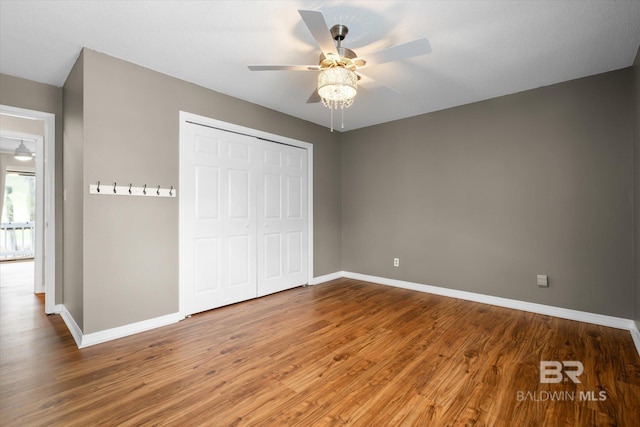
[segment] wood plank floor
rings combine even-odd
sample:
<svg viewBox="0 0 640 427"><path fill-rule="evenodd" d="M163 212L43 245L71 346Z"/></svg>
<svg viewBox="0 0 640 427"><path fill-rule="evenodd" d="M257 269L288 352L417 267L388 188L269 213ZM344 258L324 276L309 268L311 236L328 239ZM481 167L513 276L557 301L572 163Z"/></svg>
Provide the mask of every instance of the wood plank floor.
<svg viewBox="0 0 640 427"><path fill-rule="evenodd" d="M78 351L60 316L43 315L43 298L34 296L10 267L0 265L0 426L173 425L177 426L276 425L442 426L457 425L504 426L640 426L640 359L626 331L346 279L293 290L196 315L177 324ZM580 383L539 384L540 360L577 360L585 364Z"/></svg>

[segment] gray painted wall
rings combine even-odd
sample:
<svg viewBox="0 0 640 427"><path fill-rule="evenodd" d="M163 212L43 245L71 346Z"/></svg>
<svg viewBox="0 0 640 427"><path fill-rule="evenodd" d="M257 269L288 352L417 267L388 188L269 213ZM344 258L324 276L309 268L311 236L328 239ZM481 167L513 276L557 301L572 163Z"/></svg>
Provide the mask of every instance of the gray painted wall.
<svg viewBox="0 0 640 427"><path fill-rule="evenodd" d="M83 214L84 192L84 139L84 53L80 54L63 87L64 125L64 150L63 154L64 164L64 190L66 194L63 213L64 251L64 284L63 291L64 305L82 330L84 323L84 280L83 276L84 218Z"/></svg>
<svg viewBox="0 0 640 427"><path fill-rule="evenodd" d="M106 55L85 49L83 56L83 143L82 150L83 234L81 267L83 272L83 333L90 333L172 313L178 311L178 199L148 199L91 196L87 194L88 185L97 181L171 186L178 186L179 114L181 110L313 143L314 147L314 271L316 276L340 271L340 187L339 136L322 127L179 80ZM66 181L69 198L70 182Z"/></svg>
<svg viewBox="0 0 640 427"><path fill-rule="evenodd" d="M62 132L62 89L56 87L11 76L0 74L0 104L55 114L55 122L56 130L55 134L56 152L55 164L56 174L56 199L55 203L56 225L56 304L62 303L63 297L62 293L63 275L63 264L62 259L63 249L62 230L62 147L63 143ZM49 143L45 139L44 144Z"/></svg>
<svg viewBox="0 0 640 427"><path fill-rule="evenodd" d="M348 271L629 318L633 316L632 288L633 284L632 246L633 120L630 68L350 132L342 135L342 269ZM536 274L548 274L551 287L544 289L536 286ZM400 257L400 268L392 267L393 257Z"/></svg>
<svg viewBox="0 0 640 427"><path fill-rule="evenodd" d="M0 129L29 134L42 136L44 137L44 120L35 120L0 114Z"/></svg>
<svg viewBox="0 0 640 427"><path fill-rule="evenodd" d="M634 319L639 330L640 328L640 48L639 48L633 65L634 95L634 121L635 125L634 140L634 238L634 264L635 268L634 283Z"/></svg>

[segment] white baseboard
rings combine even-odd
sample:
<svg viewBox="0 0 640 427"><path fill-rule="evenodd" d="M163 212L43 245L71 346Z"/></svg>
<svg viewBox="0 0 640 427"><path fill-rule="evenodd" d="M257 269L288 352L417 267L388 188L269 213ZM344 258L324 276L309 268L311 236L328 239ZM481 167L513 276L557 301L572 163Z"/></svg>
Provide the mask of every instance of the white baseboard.
<svg viewBox="0 0 640 427"><path fill-rule="evenodd" d="M633 320L605 315L523 301L458 290L374 276L344 271L340 271L314 279L314 285L342 277L386 285L471 301L546 315L626 330L630 332L639 355L640 355L640 332Z"/></svg>
<svg viewBox="0 0 640 427"><path fill-rule="evenodd" d="M311 283L311 285L315 285L327 282L333 280L339 279L343 277L345 272L340 271L338 272L316 277L314 277Z"/></svg>
<svg viewBox="0 0 640 427"><path fill-rule="evenodd" d="M315 285L342 278L348 278L439 295L535 313L626 330L630 331L634 344L640 356L640 332L633 320L546 305L458 290L362 274L343 271L337 272L313 278L311 285ZM179 312L119 327L84 335L73 318L64 305L56 305L56 311L60 313L75 341L78 348L82 348L131 335L175 323L185 318Z"/></svg>
<svg viewBox="0 0 640 427"><path fill-rule="evenodd" d="M81 348L82 338L82 333L81 328L77 324L75 320L66 307L66 306L62 305L61 309L60 314L67 327L74 339L78 348Z"/></svg>
<svg viewBox="0 0 640 427"><path fill-rule="evenodd" d="M185 317L179 313L174 313L134 323L89 334L83 334L81 330L73 318L63 304L61 315L74 339L78 348L83 348L135 334L178 322Z"/></svg>
<svg viewBox="0 0 640 427"><path fill-rule="evenodd" d="M639 354L640 354L640 332L637 327L637 326L634 321L633 329L629 329L636 348Z"/></svg>
<svg viewBox="0 0 640 427"><path fill-rule="evenodd" d="M632 320L610 316L551 306L523 301L458 290L391 279L348 272L344 272L344 277L424 292L493 305L573 320L621 329L630 330L634 323Z"/></svg>

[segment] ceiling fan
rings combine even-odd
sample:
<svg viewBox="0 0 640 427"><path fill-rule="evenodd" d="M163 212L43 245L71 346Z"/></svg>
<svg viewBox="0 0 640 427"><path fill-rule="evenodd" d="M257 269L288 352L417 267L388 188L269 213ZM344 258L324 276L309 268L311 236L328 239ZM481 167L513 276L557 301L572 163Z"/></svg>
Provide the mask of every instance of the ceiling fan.
<svg viewBox="0 0 640 427"><path fill-rule="evenodd" d="M348 32L348 27L339 23L329 29L322 12L309 10L299 10L300 15L320 49L321 53L318 65L249 65L248 68L253 71L312 71L319 72L317 88L309 98L306 103L321 102L331 110L338 109L344 110L353 104L357 91L357 83L361 76L356 72L363 68L431 53L430 44L426 38L422 38L394 46L360 57L353 50L343 47L342 43ZM333 131L333 117L331 130Z"/></svg>

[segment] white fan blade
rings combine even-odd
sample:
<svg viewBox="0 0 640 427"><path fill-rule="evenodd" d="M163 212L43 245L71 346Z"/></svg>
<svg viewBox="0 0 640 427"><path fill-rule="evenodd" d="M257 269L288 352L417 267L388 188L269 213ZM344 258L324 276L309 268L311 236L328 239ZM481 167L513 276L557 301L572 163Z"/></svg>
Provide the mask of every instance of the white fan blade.
<svg viewBox="0 0 640 427"><path fill-rule="evenodd" d="M335 44L325 20L322 12L307 10L298 10L301 16L316 42L325 56L333 55L337 57L339 56Z"/></svg>
<svg viewBox="0 0 640 427"><path fill-rule="evenodd" d="M431 47L427 38L413 40L413 41L390 47L389 48L354 59L354 63L360 60L365 60L365 65L359 68L395 61L431 53Z"/></svg>
<svg viewBox="0 0 640 427"><path fill-rule="evenodd" d="M298 71L317 71L321 68L317 65L249 65L248 68L252 71Z"/></svg>
<svg viewBox="0 0 640 427"><path fill-rule="evenodd" d="M358 89L362 88L370 91L374 91L392 93L396 95L400 95L400 92L393 88L387 85L380 83L372 78L365 75L361 72L357 72L360 77L358 84Z"/></svg>
<svg viewBox="0 0 640 427"><path fill-rule="evenodd" d="M358 91L362 93L366 93L367 92L373 95L378 97L391 99L396 97L400 95L399 91L387 85L379 83L379 82L371 78L364 75L360 72L358 74L361 78L358 82Z"/></svg>

